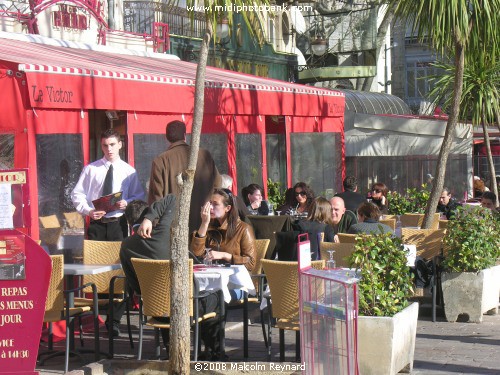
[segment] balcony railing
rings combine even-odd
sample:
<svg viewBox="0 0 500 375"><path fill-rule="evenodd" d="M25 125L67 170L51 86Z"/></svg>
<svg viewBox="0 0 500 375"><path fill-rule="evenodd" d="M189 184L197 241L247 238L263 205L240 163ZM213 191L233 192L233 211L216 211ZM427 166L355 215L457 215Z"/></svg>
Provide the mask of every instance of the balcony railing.
<svg viewBox="0 0 500 375"><path fill-rule="evenodd" d="M156 2L134 1L124 1L124 29L129 32L153 34L153 22L160 22L169 25L169 33L194 38L202 38L206 25L204 13L196 12L192 22L185 8L165 4Z"/></svg>

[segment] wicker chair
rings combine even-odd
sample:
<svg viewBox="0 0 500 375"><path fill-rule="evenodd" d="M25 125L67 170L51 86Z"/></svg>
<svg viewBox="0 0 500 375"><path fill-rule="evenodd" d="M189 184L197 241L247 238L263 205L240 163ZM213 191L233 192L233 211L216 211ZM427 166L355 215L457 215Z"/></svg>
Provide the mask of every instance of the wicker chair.
<svg viewBox="0 0 500 375"><path fill-rule="evenodd" d="M384 218L379 220L379 223L387 225L393 229L394 231L396 228L396 219L390 218L392 219L386 219Z"/></svg>
<svg viewBox="0 0 500 375"><path fill-rule="evenodd" d="M85 224L83 216L79 213L75 211L76 212L63 213L64 217L67 222L69 228L72 229L83 229Z"/></svg>
<svg viewBox="0 0 500 375"><path fill-rule="evenodd" d="M231 301L231 303L227 305L226 309L229 310L243 309L243 319L244 351L244 358L248 358L248 303L253 303L260 304L263 293L264 277L262 273L262 261L265 257L270 241L269 239L260 239L255 241L255 265L251 273L256 291L257 293L255 297L248 297L248 293L245 293L242 299L235 301ZM267 340L262 310L260 310L262 329L265 343L267 347Z"/></svg>
<svg viewBox="0 0 500 375"><path fill-rule="evenodd" d="M402 239L405 244L412 244L416 245L417 251L417 256L432 261L433 267L433 282L431 286L432 290L432 318L435 323L436 320L436 310L438 295L441 285L440 279L441 277L441 273L439 264L443 253L443 239L447 229L418 229L402 228ZM439 295L439 304L442 305L441 297Z"/></svg>
<svg viewBox="0 0 500 375"><path fill-rule="evenodd" d="M440 219L439 222L439 229L447 229L449 221L447 220Z"/></svg>
<svg viewBox="0 0 500 375"><path fill-rule="evenodd" d="M128 288L125 281L125 276L122 270L116 270L94 275L84 275L83 280L83 284L91 282L95 284L100 295L107 295L107 298L99 298L99 311L104 314L108 314L108 320L112 325L113 319L113 304L126 303L126 309L127 325L130 344L132 349L134 347L131 329L129 303L129 297ZM116 264L120 263L119 253L121 245L121 241L102 241L84 240L83 249L83 264ZM111 331L112 327L110 325L109 344L109 356L112 358L114 354L114 336ZM90 301L86 298L75 298L75 306L83 306L88 305ZM88 288L83 292L89 292Z"/></svg>
<svg viewBox="0 0 500 375"><path fill-rule="evenodd" d="M99 347L99 324L97 308L97 290L95 285L91 284L87 284L72 290L64 290L64 259L63 255L51 255L52 265L52 270L45 307L44 323L49 323L49 330L48 351L38 355L39 364L42 365L47 360L56 356L65 354L65 372L68 372L70 349L70 325L73 324L74 318L87 314L93 311L94 321L94 329L95 359L97 362L100 358ZM72 307L68 306L65 302L69 294L81 290L86 287L90 287L93 293L92 306ZM53 344L52 323L57 322L65 319L66 325L66 342L65 351L53 351ZM46 356L45 358L41 359L42 356Z"/></svg>
<svg viewBox="0 0 500 375"><path fill-rule="evenodd" d="M340 243L355 243L355 241L357 234L351 234L341 233L337 233L338 238Z"/></svg>
<svg viewBox="0 0 500 375"><path fill-rule="evenodd" d="M160 355L159 329L170 329L170 324L163 319L157 317L170 318L170 301L171 265L169 260L155 260L132 258L131 260L138 279L141 290L139 322L139 344L138 359L141 360L142 355L143 327L148 326L153 327L155 331L156 351L157 359ZM198 350L200 345L199 332L199 325L202 321L216 316L215 312L208 313L201 317L198 316L198 291L193 286L193 260L189 259L190 299L193 303L189 303L189 312L191 324L194 328L194 361L198 360ZM220 324L222 323L224 314L224 303L222 303L221 309ZM222 292L216 291L220 296L220 301L223 301Z"/></svg>
<svg viewBox="0 0 500 375"><path fill-rule="evenodd" d="M43 217L39 217L40 227L40 239L42 244L52 247L56 247L62 234L63 229L56 215L51 215Z"/></svg>
<svg viewBox="0 0 500 375"><path fill-rule="evenodd" d="M279 329L280 353L280 361L285 361L284 348L284 330L292 330L296 332L296 360L300 361L300 332L298 290L298 262L278 261L263 259L263 269L267 278L271 294L264 297L267 299L269 313L268 332L268 356L271 361L271 343L271 329L274 327ZM312 267L319 269L325 268L325 260L312 261ZM272 323L273 318L276 321Z"/></svg>
<svg viewBox="0 0 500 375"><path fill-rule="evenodd" d="M413 214L407 213L409 214L405 214L401 215L401 222L403 227L422 227L423 220L424 218L424 214ZM433 216L433 222L431 230L432 229L438 229L439 225L440 214L436 212Z"/></svg>
<svg viewBox="0 0 500 375"><path fill-rule="evenodd" d="M320 249L321 259L326 261L330 258L328 250L334 250L335 252L333 255L334 260L337 267L349 267L349 264L346 259L348 257L354 252L355 247L355 243L341 243L325 242L321 242L320 245Z"/></svg>

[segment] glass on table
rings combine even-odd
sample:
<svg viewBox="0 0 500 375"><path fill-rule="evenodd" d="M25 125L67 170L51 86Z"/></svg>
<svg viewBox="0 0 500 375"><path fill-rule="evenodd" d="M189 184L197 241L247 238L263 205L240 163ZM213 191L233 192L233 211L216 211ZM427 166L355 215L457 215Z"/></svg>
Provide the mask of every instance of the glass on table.
<svg viewBox="0 0 500 375"><path fill-rule="evenodd" d="M205 256L203 262L206 266L212 266L212 260L209 256L209 254L212 249L210 248L205 248Z"/></svg>
<svg viewBox="0 0 500 375"><path fill-rule="evenodd" d="M333 255L335 252L335 250L327 250L329 254L329 258L326 262L326 269L328 270L332 270L336 268L336 264Z"/></svg>

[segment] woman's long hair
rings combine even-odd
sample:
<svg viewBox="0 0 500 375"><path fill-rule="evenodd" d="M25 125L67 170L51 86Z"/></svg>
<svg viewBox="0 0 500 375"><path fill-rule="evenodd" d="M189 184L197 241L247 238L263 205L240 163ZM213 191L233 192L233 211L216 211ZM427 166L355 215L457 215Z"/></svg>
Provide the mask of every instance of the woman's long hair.
<svg viewBox="0 0 500 375"><path fill-rule="evenodd" d="M318 197L313 201L307 220L316 222L323 223L333 226L332 215L332 207L329 201L323 197Z"/></svg>
<svg viewBox="0 0 500 375"><path fill-rule="evenodd" d="M235 236L238 222L239 218L238 210L236 206L236 202L234 196L230 190L221 188L214 189L212 194L216 194L223 197L223 203L226 208L230 204L231 208L228 213L227 220L228 225L227 227L226 238L229 240Z"/></svg>
<svg viewBox="0 0 500 375"><path fill-rule="evenodd" d="M249 193L250 195L254 194L258 189L263 195L264 191L263 189L260 185L253 183L252 183L242 189L242 197L244 201L244 202L247 206L250 205L250 201L248 197Z"/></svg>

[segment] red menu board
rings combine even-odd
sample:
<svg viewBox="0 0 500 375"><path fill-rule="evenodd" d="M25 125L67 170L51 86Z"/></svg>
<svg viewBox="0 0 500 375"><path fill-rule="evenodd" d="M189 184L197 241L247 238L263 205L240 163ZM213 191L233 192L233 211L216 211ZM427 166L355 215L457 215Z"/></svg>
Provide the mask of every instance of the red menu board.
<svg viewBox="0 0 500 375"><path fill-rule="evenodd" d="M49 281L52 267L49 255L31 238L16 230L0 230L0 261L2 265L4 277L0 279L0 374L39 374L34 371L38 352Z"/></svg>

